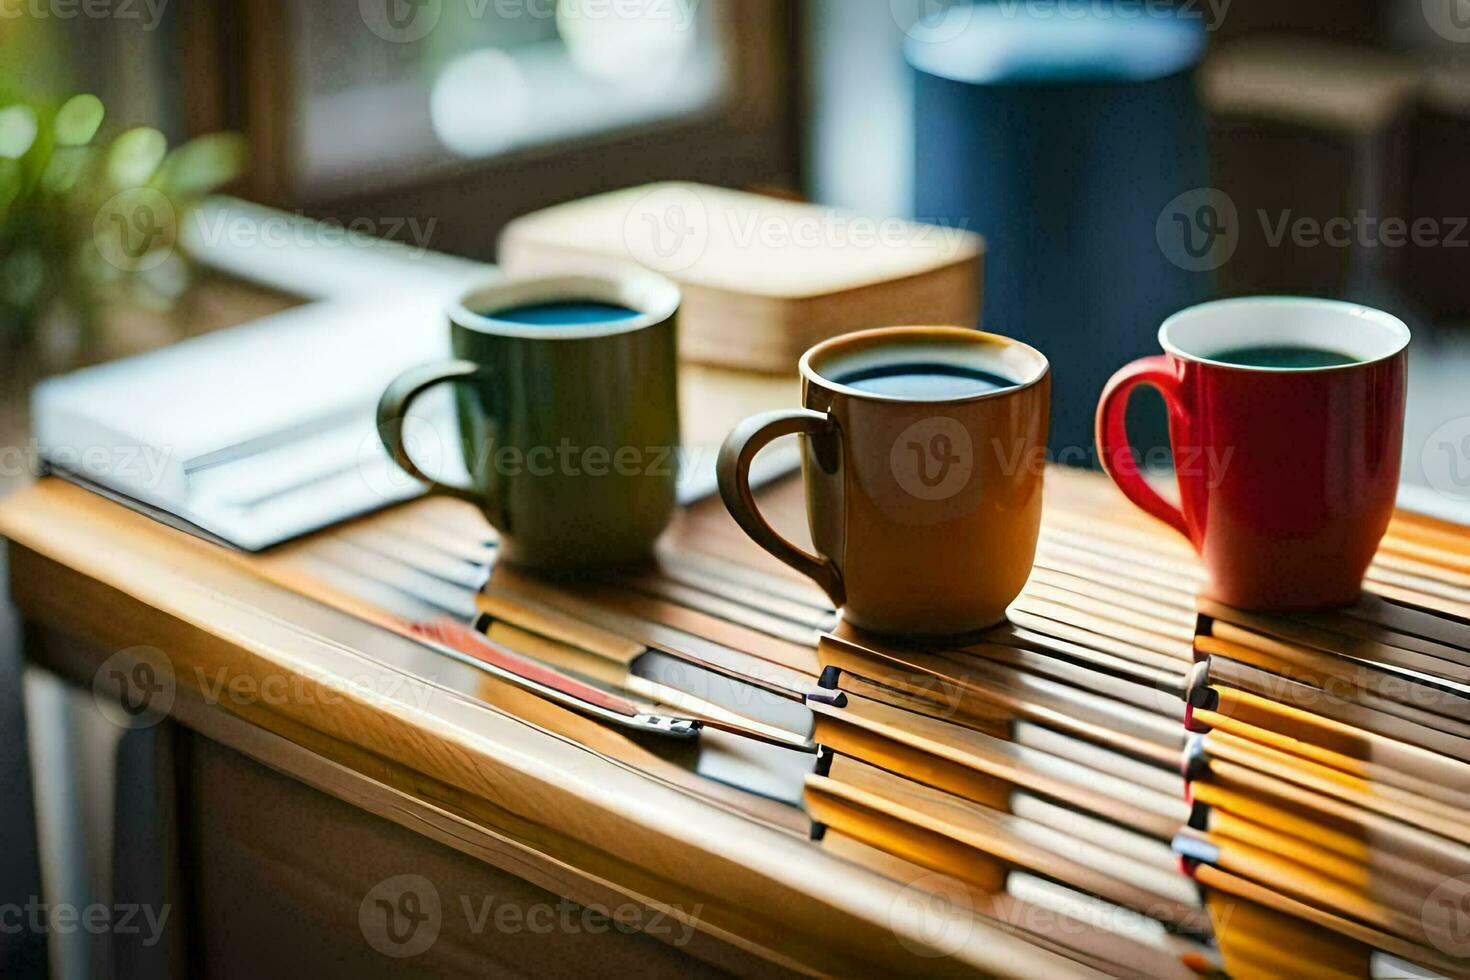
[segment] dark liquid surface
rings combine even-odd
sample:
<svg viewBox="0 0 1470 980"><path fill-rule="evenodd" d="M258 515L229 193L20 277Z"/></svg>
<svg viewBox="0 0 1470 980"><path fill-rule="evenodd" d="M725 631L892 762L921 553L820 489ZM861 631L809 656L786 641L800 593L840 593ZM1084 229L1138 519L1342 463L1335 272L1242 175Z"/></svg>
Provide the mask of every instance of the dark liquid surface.
<svg viewBox="0 0 1470 980"><path fill-rule="evenodd" d="M1210 359L1225 363L1246 366L1285 369L1296 369L1328 367L1358 363L1358 359L1334 350L1302 346L1267 345L1235 348L1210 355Z"/></svg>
<svg viewBox="0 0 1470 980"><path fill-rule="evenodd" d="M575 326L622 321L641 315L638 311L614 304L581 300L538 303L487 311L480 314L490 319L526 325L555 327L562 326Z"/></svg>
<svg viewBox="0 0 1470 980"><path fill-rule="evenodd" d="M871 393L920 401L971 396L1013 387L1017 384L1010 379L964 366L936 362L882 365L845 373L834 378L838 383Z"/></svg>

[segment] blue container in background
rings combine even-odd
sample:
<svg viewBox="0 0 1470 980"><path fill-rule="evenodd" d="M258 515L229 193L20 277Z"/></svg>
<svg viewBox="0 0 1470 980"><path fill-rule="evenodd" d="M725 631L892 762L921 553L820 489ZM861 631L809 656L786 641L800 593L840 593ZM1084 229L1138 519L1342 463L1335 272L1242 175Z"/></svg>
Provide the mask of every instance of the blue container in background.
<svg viewBox="0 0 1470 980"><path fill-rule="evenodd" d="M1204 50L1205 27L1196 15L1165 13L1157 4L1000 0L948 11L943 37L912 30L904 54L915 76L915 215L921 220L966 227L988 240L982 310L985 329L1024 340L1044 352L1054 366L1051 452L1063 462L1094 463L1093 412L1103 385L1114 370L1133 358L1158 351L1155 334L1164 316L1215 294L1211 272L1160 240L1161 221L1180 196L1209 184L1205 123L1196 95L1192 72ZM1139 447L1167 444L1161 408L1147 402L1135 428Z"/></svg>

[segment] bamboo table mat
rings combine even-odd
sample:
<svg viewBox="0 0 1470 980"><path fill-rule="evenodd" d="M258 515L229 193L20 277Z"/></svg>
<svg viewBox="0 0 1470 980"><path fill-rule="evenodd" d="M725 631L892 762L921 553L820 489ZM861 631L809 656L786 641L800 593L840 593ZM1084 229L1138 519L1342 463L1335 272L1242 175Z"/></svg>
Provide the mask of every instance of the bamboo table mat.
<svg viewBox="0 0 1470 980"><path fill-rule="evenodd" d="M904 647L847 630L821 591L748 541L715 497L681 511L648 567L574 581L548 581L496 563L496 534L472 507L440 498L413 502L243 561L271 580L394 630L442 617L480 625L494 640L540 661L658 706L728 712L802 731L800 716L772 714L771 702L810 707L811 733L830 750L806 784L805 805L826 848L886 873L923 883L931 871L967 890L977 914L1044 906L1081 923L1061 945L1091 965L1145 964L1149 975L1186 975L1218 969L1219 917L1200 896L1222 894L1220 867L1198 868L1201 891L1177 872L1169 838L1192 817L1181 770L1203 571L1186 541L1131 507L1099 474L1053 467L1047 472L1046 503L1035 569L1006 624L960 646ZM1470 534L1455 525L1400 512L1369 573L1364 601L1352 609L1302 618L1360 654L1387 610L1433 619L1457 637L1470 617ZM702 684L646 684L628 666L649 652L689 666L693 679L718 675L749 686L761 699L720 705ZM801 481L789 477L760 492L763 512L789 539L808 545ZM1421 943L1380 940L1376 948L1428 958ZM844 705L804 699L830 682L842 689ZM1247 751L1250 772L1269 774L1273 760ZM1240 928L1234 956L1260 935ZM1047 929L1031 929L1037 944L1057 945ZM524 696L504 699L530 711Z"/></svg>
<svg viewBox="0 0 1470 980"><path fill-rule="evenodd" d="M1185 540L1129 506L1102 475L1054 466L1048 471L1045 509L1035 571L997 638L1028 637L1033 633L1081 645L1095 652L1182 680L1191 664L1195 598L1204 573ZM815 646L819 634L836 626L836 613L819 589L748 541L715 497L683 510L661 544L656 566L594 585L555 586L568 596L586 597L588 604L671 626L681 621L692 635L724 632L733 650L812 675L815 661L795 648ZM455 500L425 499L354 521L250 560L260 573L380 620L414 620L442 612L472 619L480 589L493 579L496 535L476 510ZM1367 578L1368 591L1389 601L1470 619L1470 548L1464 528L1402 512L1395 519ZM807 538L799 480L786 479L762 491L763 510L780 530L799 543Z"/></svg>

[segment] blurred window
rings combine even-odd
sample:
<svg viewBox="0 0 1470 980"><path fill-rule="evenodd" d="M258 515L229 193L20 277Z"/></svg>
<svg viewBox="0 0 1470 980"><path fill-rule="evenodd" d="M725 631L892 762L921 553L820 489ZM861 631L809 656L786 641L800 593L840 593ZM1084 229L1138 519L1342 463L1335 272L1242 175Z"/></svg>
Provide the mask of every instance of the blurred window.
<svg viewBox="0 0 1470 980"><path fill-rule="evenodd" d="M315 0L292 8L295 27L292 49L291 168L306 195L350 176L359 187L417 181L468 160L485 160L516 150L596 136L701 113L717 104L727 91L727 58L712 0Z"/></svg>

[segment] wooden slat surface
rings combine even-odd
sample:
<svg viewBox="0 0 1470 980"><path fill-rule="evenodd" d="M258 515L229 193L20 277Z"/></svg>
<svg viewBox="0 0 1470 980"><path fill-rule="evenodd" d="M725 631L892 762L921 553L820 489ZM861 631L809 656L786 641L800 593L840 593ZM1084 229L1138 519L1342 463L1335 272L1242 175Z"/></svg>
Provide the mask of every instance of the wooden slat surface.
<svg viewBox="0 0 1470 980"><path fill-rule="evenodd" d="M849 974L869 970L1095 976L1089 968L979 923L942 956L928 956L922 912L904 904L901 885L825 853L809 842L687 791L490 704L476 691L484 676L369 623L336 612L262 579L260 559L236 555L149 521L59 481L45 481L0 505L0 529L11 539L16 597L24 613L66 629L111 651L145 642L165 651L181 686L224 673L262 687L281 681L305 694L275 701L215 699L209 710L227 712L350 767L380 775L379 758L411 775L405 789L436 794L435 802L526 847L546 861L567 863L654 907L700 908L697 928L782 963L824 972Z"/></svg>
<svg viewBox="0 0 1470 980"><path fill-rule="evenodd" d="M979 765L963 755L979 732L1005 745L1007 792L966 804L1005 813L1015 792L1040 794L1084 825L1099 816L1165 838L1185 818L1186 806L1173 792L1186 677L1197 653L1192 644L1202 569L1184 540L1131 507L1097 474L1052 469L1036 570L1005 625L977 641L902 655L899 649L845 629L820 590L752 545L714 499L683 510L659 548L658 563L632 573L573 583L544 581L496 564L496 534L472 507L444 499L423 500L351 522L260 556L238 555L166 530L73 488L47 481L0 507L0 529L39 555L119 587L146 608L166 609L209 636L226 629L232 642L255 647L248 600L203 601L201 582L254 580L310 598L379 630L401 635L420 619L447 613L468 622L488 614L499 638L528 656L592 657L610 666L589 679L614 686L650 649L797 705L829 658L816 645L823 633L836 628L858 657L843 663L863 698L884 710L885 723L851 744L852 752L919 765L913 752L944 727L971 734L945 739L950 764ZM1403 514L1396 519L1358 608L1291 620L1304 660L1324 669L1345 653L1458 678L1469 655L1457 614L1469 550L1463 530ZM724 807L730 818L773 829L795 826L777 804L702 786L709 781L658 758L626 750L626 739L511 687L480 679L463 693L482 706L589 748L634 778L654 778L690 805ZM1335 785L1338 805L1351 807L1355 784L1327 774L1346 754L1298 753L1276 741L1258 747L1243 725L1225 745L1234 765L1278 771L1291 758L1297 791ZM785 534L800 542L807 538L800 480L788 479L763 490L762 509ZM456 784L468 775L421 758L399 727L424 723L389 711L370 724L384 727L376 751L409 752L404 763ZM803 939L785 940L752 921L713 926L799 962L822 959ZM945 794L931 785L882 817L886 839ZM1378 812L1380 820L1405 811L1449 818L1447 798L1411 795ZM1070 886L1102 903L1131 894L1076 872ZM952 853L938 843L942 821L921 830L933 846L905 857ZM977 952L969 963L1021 962L1023 944L1006 947L1003 960ZM632 833L633 846L674 846L645 829ZM162 578L190 582L186 597L160 594ZM342 719L300 716L289 727L335 726ZM481 773L469 781L475 795L498 798ZM832 801L837 772L811 784ZM1047 833L1038 829L1030 847L1062 846ZM764 893L754 879L737 883L749 900ZM674 893L690 885L675 872L662 880ZM578 848L578 831L563 827L562 847ZM1108 941L1125 952L1138 938L1119 934ZM33 590L18 589L33 605L55 608ZM1023 817L998 817L1014 830L1030 826ZM268 712L251 719L255 724L284 724ZM867 805L888 783L865 786ZM714 847L706 834L681 846ZM680 692L680 703L697 703L701 692ZM1351 776L1361 781L1373 773L1361 765ZM123 586L136 574L155 579ZM858 861L881 873L882 861ZM986 846L983 834L963 846Z"/></svg>

